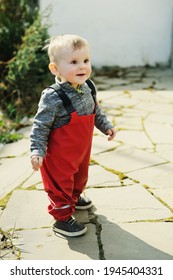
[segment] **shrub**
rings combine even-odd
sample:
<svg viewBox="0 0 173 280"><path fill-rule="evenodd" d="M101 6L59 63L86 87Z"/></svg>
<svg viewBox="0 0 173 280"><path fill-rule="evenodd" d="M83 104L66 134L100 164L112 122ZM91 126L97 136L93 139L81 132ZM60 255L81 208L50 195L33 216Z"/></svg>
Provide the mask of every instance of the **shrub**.
<svg viewBox="0 0 173 280"><path fill-rule="evenodd" d="M24 35L25 31L33 22L38 13L37 1L33 0L15 0L9 1L5 0L1 0L0 3L0 68L1 78L4 78L7 72L6 70L6 66L9 60L15 56L15 54L20 46L22 39L23 34Z"/></svg>
<svg viewBox="0 0 173 280"><path fill-rule="evenodd" d="M29 115L33 113L35 105L38 101L40 94L41 88L49 76L48 65L48 58L42 50L43 42L48 38L47 33L44 26L41 25L41 19L38 15L36 19L33 23L26 31L25 35L22 39L22 43L16 55L8 64L8 73L6 79L8 83L8 91L10 98L10 105L11 107L9 111L12 113L12 117L18 115Z"/></svg>
<svg viewBox="0 0 173 280"><path fill-rule="evenodd" d="M1 109L6 113L9 118L17 120L26 115L30 115L34 113L40 94L40 92L45 83L50 76L48 69L48 58L42 50L43 44L46 39L49 38L48 31L48 27L43 23L36 4L37 1L32 0L13 0L13 6L10 1L2 0L0 3L0 9L2 12L0 15L0 63L1 78L0 89Z"/></svg>

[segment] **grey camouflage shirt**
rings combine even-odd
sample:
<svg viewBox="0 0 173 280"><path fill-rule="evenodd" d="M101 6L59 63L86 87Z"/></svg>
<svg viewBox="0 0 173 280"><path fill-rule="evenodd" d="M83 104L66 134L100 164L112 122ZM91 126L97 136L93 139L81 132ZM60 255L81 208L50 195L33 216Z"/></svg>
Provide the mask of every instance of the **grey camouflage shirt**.
<svg viewBox="0 0 173 280"><path fill-rule="evenodd" d="M48 141L50 131L57 128L69 123L70 119L70 115L64 106L62 101L58 94L52 88L48 88L43 91L38 105L38 109L36 114L34 120L30 136L31 144L30 148L31 150L31 156L38 155L44 157L46 153L46 149ZM59 85L59 90L63 90L67 94L79 116L84 115L93 114L95 103L91 94L91 90L85 82L80 88L81 93L75 89L67 82L60 84ZM96 108L95 125L102 133L106 134L107 130L113 127L111 123L108 120L106 115L98 104L96 104Z"/></svg>

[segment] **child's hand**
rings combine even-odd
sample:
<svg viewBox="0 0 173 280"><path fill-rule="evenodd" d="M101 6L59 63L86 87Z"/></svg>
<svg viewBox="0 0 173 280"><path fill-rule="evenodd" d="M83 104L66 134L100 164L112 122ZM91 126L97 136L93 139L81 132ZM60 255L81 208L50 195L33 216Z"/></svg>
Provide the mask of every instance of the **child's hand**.
<svg viewBox="0 0 173 280"><path fill-rule="evenodd" d="M34 171L38 171L39 169L42 165L43 161L43 157L39 156L35 155L37 156L33 156L31 159L31 161L32 167Z"/></svg>
<svg viewBox="0 0 173 280"><path fill-rule="evenodd" d="M109 135L108 140L109 141L110 141L116 136L116 132L114 128L112 128L108 130L107 129L106 134Z"/></svg>

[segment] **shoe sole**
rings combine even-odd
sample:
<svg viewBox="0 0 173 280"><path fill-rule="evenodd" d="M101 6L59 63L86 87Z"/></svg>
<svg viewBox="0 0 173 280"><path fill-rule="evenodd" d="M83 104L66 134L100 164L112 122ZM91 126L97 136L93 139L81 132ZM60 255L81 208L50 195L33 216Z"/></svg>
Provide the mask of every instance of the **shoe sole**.
<svg viewBox="0 0 173 280"><path fill-rule="evenodd" d="M69 237L75 237L83 235L87 230L87 228L86 226L83 230L76 232L68 232L57 228L53 226L52 228L54 232L54 233L58 233Z"/></svg>
<svg viewBox="0 0 173 280"><path fill-rule="evenodd" d="M92 207L93 206L92 202L91 204L84 206L77 206L76 204L75 209L80 210L86 210Z"/></svg>

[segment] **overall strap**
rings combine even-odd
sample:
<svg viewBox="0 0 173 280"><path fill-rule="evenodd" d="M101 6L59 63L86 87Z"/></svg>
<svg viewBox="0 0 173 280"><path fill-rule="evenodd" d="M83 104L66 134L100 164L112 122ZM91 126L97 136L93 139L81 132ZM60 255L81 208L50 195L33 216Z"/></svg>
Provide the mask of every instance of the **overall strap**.
<svg viewBox="0 0 173 280"><path fill-rule="evenodd" d="M75 110L72 104L70 99L69 98L62 89L62 91L59 91L60 87L60 86L55 83L56 84L54 84L48 87L51 88L56 91L59 96L63 102L64 107L66 108L69 113L71 113L75 111ZM91 89L91 93L95 103L96 103L96 91L95 87L93 83L89 78L87 81L86 79L86 82L90 89Z"/></svg>
<svg viewBox="0 0 173 280"><path fill-rule="evenodd" d="M86 82L91 90L91 93L95 103L96 103L96 89L94 83L93 84L92 80L88 79L87 81L86 79Z"/></svg>
<svg viewBox="0 0 173 280"><path fill-rule="evenodd" d="M70 99L69 98L65 93L64 91L59 91L60 87L56 83L48 87L54 89L61 99L63 103L63 104L66 109L70 114L75 111L76 111L72 104Z"/></svg>

